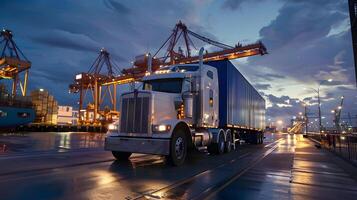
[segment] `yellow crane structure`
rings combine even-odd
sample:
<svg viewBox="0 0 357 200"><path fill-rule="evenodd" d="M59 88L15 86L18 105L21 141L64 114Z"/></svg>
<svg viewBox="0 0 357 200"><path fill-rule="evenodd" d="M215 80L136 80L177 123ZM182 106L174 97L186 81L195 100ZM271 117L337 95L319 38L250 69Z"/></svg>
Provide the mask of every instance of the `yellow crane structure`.
<svg viewBox="0 0 357 200"><path fill-rule="evenodd" d="M108 51L104 49L101 49L99 54L90 68L88 72L84 72L76 75L75 78L74 83L69 86L69 93L79 93L79 102L78 123L81 125L91 125L89 124L99 125L105 122L109 122L114 118L118 116L117 107L117 96L116 92L117 90L115 84L109 85L104 84L111 81L115 78L115 70L118 74L119 71L118 68L115 64L111 59ZM88 103L85 108L85 103Z"/></svg>
<svg viewBox="0 0 357 200"><path fill-rule="evenodd" d="M20 87L22 96L26 96L29 71L31 66L31 62L29 61L18 47L14 41L12 31L4 29L0 33L0 46L1 50L0 61L0 79L8 79L12 80L12 93L11 91L12 96L16 96L18 89L18 84ZM20 75L24 72L24 76L22 79Z"/></svg>

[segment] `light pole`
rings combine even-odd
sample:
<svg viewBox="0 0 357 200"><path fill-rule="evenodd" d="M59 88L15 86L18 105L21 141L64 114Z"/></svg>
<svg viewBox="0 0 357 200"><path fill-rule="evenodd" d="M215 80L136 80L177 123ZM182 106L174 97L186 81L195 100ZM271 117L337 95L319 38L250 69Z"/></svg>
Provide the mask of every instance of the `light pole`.
<svg viewBox="0 0 357 200"><path fill-rule="evenodd" d="M308 133L308 123L309 123L307 115L307 105L304 101L303 105L304 107L305 123L305 135L309 134Z"/></svg>
<svg viewBox="0 0 357 200"><path fill-rule="evenodd" d="M317 93L318 103L318 110L319 126L319 132L321 135L322 127L321 111L321 107L320 92L320 88L323 83L327 81L328 82L332 82L332 79L327 79L329 80L324 80L320 81L319 85L318 85L317 89L312 88L308 88Z"/></svg>

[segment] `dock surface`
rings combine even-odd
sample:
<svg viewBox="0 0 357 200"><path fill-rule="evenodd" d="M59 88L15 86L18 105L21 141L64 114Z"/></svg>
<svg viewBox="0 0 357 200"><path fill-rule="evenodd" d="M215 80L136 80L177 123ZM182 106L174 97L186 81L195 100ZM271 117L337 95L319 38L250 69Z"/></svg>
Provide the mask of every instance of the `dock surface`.
<svg viewBox="0 0 357 200"><path fill-rule="evenodd" d="M299 135L279 134L267 134L263 145L250 145L242 144L234 151L228 154L220 155L210 155L206 152L193 152L183 166L173 167L166 165L164 157L159 156L138 154L134 154L127 163L115 161L110 152L103 151L101 144L102 138L100 134L86 137L82 135L87 133L67 133L66 151L60 151L59 145L63 144L60 137L55 134L51 136L57 138L58 142L53 142L41 149L35 145L36 151L31 151L31 147L23 151L15 150L19 147L10 144L14 135L0 135L0 144L6 144L14 148L2 153L0 157L0 185L0 199L52 199L345 199L354 199L357 195L356 167L352 165L324 149L318 149L310 140ZM41 137L51 141L45 133L29 133L28 138L32 134Z"/></svg>

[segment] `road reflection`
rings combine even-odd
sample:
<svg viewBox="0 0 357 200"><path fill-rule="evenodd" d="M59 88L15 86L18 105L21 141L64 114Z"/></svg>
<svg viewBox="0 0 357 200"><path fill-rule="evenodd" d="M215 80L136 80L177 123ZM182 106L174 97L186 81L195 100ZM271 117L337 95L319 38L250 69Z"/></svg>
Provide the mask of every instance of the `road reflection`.
<svg viewBox="0 0 357 200"><path fill-rule="evenodd" d="M101 133L71 132L31 132L29 133L10 133L0 134L0 155L5 155L11 153L22 152L45 151L52 151L52 150L60 152L67 151L72 149L91 148L103 148L104 142L105 134Z"/></svg>

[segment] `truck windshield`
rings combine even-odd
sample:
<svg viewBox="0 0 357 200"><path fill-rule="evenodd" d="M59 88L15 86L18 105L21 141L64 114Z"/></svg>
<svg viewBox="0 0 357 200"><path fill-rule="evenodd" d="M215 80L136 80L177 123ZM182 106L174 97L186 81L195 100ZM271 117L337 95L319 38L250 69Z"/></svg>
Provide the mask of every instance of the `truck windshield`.
<svg viewBox="0 0 357 200"><path fill-rule="evenodd" d="M183 79L179 79L175 78L176 79L158 79L145 81L143 87L144 90L148 90L161 92L174 93L181 93L182 87L182 83Z"/></svg>

